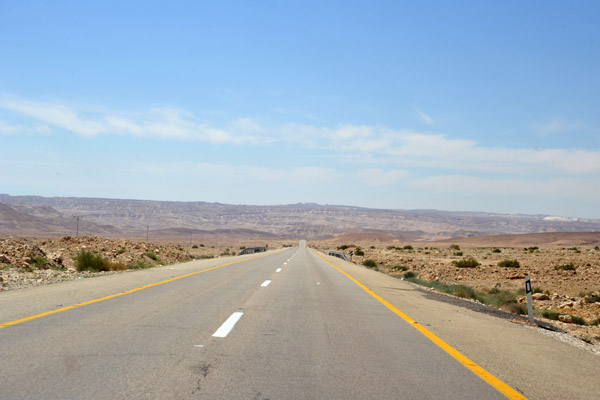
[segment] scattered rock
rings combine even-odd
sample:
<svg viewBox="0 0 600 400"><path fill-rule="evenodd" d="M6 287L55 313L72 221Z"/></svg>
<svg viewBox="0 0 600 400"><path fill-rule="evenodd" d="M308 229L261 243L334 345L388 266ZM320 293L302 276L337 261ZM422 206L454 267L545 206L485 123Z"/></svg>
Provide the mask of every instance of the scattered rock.
<svg viewBox="0 0 600 400"><path fill-rule="evenodd" d="M544 300L550 300L550 298L547 294L541 293L535 293L532 295L532 299L535 300L541 301Z"/></svg>
<svg viewBox="0 0 600 400"><path fill-rule="evenodd" d="M566 323L572 324L571 323L573 322L572 317L571 315L559 315L558 317L559 321Z"/></svg>

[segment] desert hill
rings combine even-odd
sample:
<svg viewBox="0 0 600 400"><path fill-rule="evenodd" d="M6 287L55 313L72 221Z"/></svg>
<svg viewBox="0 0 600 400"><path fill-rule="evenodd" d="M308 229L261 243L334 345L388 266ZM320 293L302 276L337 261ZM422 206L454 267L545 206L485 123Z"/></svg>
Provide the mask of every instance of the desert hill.
<svg viewBox="0 0 600 400"><path fill-rule="evenodd" d="M350 234L385 234L407 241L438 240L455 237L471 237L487 235L556 232L600 232L600 220L565 218L542 215L513 215L476 212L456 212L432 210L386 210L334 205L302 204L263 206L196 202L183 202L63 197L15 196L0 194L0 234L11 235L34 234L62 235L75 233L76 216L80 217L79 233L83 235L145 237L147 233L153 236L225 235L233 237L297 238L318 239Z"/></svg>

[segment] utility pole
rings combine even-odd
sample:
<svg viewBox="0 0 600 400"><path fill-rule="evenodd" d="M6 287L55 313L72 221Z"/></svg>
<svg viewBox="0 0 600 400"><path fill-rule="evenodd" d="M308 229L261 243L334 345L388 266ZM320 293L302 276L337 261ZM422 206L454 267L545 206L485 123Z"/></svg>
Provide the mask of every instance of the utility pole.
<svg viewBox="0 0 600 400"><path fill-rule="evenodd" d="M79 222L81 217L79 216L75 216L76 220L76 236L78 236L79 228Z"/></svg>

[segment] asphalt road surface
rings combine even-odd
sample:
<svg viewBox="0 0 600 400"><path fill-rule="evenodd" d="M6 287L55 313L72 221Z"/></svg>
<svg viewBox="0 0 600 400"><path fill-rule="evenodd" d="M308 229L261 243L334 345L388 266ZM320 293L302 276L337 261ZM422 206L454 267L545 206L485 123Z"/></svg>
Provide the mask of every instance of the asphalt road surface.
<svg viewBox="0 0 600 400"><path fill-rule="evenodd" d="M70 309L0 327L0 399L14 399L501 399L506 397L491 385L344 274L309 249L295 248L244 258L239 262ZM88 291L88 300L120 292L123 288L115 286L119 276L108 276L102 292ZM0 323L26 317L34 312L26 307L12 313L5 307ZM59 285L45 298L46 310L62 308L63 304L54 304ZM217 259L210 264L191 264L196 271L220 265ZM0 297L0 308L14 304L9 297ZM74 287L81 282L68 282L63 288ZM154 273L177 274L177 265L174 271L158 271ZM148 283L140 274L138 287ZM124 275L129 281L139 275ZM101 277L87 280L101 282Z"/></svg>

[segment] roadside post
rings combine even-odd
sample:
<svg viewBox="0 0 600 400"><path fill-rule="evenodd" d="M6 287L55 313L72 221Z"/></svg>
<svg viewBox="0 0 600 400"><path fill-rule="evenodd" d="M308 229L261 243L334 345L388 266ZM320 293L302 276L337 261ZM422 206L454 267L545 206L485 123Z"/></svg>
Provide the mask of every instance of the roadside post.
<svg viewBox="0 0 600 400"><path fill-rule="evenodd" d="M533 315L532 294L530 275L527 275L525 278L526 293L527 297L527 302L528 314L529 322L533 324L534 322Z"/></svg>
<svg viewBox="0 0 600 400"><path fill-rule="evenodd" d="M353 250L350 250L349 253L350 258L350 262L352 262L352 258L354 254Z"/></svg>

